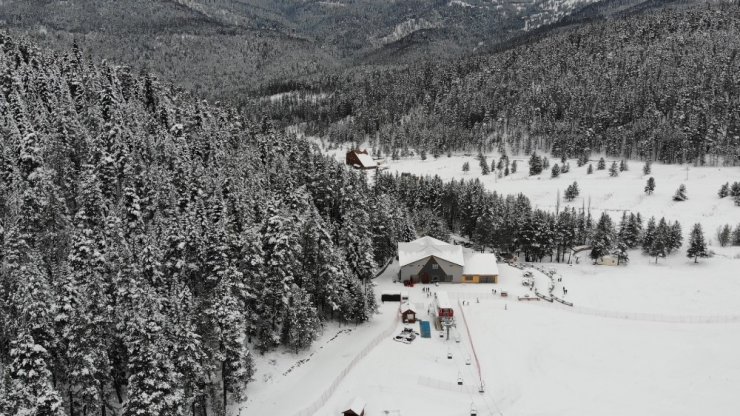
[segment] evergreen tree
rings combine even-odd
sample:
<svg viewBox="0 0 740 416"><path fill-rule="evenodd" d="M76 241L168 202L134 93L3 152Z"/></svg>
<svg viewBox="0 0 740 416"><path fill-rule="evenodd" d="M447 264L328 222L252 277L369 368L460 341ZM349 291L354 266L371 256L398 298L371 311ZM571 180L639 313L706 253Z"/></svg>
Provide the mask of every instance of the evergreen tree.
<svg viewBox="0 0 740 416"><path fill-rule="evenodd" d="M645 193L649 195L653 193L655 189L655 181L653 177L650 177L648 180L644 189Z"/></svg>
<svg viewBox="0 0 740 416"><path fill-rule="evenodd" d="M564 196L567 201L571 201L578 197L580 192L579 189L577 182L574 181L573 184L569 185L566 190Z"/></svg>
<svg viewBox="0 0 740 416"><path fill-rule="evenodd" d="M532 176L540 174L544 168L543 163L543 159L535 153L533 153L530 158L529 163L529 175Z"/></svg>
<svg viewBox="0 0 740 416"><path fill-rule="evenodd" d="M490 172L489 166L487 162L485 154L479 153L478 157L482 175L488 175Z"/></svg>
<svg viewBox="0 0 740 416"><path fill-rule="evenodd" d="M668 245L668 252L669 254L678 249L682 246L683 239L682 234L682 230L680 225L678 221L677 221L670 225L667 247Z"/></svg>
<svg viewBox="0 0 740 416"><path fill-rule="evenodd" d="M724 247L731 243L732 231L731 227L727 224L718 228L717 233L718 244L719 243L721 247Z"/></svg>
<svg viewBox="0 0 740 416"><path fill-rule="evenodd" d="M684 184L681 184L674 195L673 198L674 201L684 201L688 199L686 193L686 188Z"/></svg>
<svg viewBox="0 0 740 416"><path fill-rule="evenodd" d="M551 171L551 176L552 178L556 178L559 177L560 173L560 169L558 165L559 164L554 164Z"/></svg>
<svg viewBox="0 0 740 416"><path fill-rule="evenodd" d="M623 158L620 162L619 169L620 172L627 171L628 169L628 165L626 160L624 159Z"/></svg>
<svg viewBox="0 0 740 416"><path fill-rule="evenodd" d="M734 230L732 234L732 245L739 246L740 246L740 224L738 224Z"/></svg>
<svg viewBox="0 0 740 416"><path fill-rule="evenodd" d="M730 187L729 196L735 198L739 196L740 196L740 182L733 182L731 186Z"/></svg>
<svg viewBox="0 0 740 416"><path fill-rule="evenodd" d="M426 150L422 149L420 152L420 157L422 161L428 160L427 159L427 154Z"/></svg>
<svg viewBox="0 0 740 416"><path fill-rule="evenodd" d="M50 358L47 350L36 342L32 336L23 332L9 345L11 361L6 373L9 379L8 394L0 397L0 413L10 415L57 416L65 416L60 395L53 386L51 370L49 370Z"/></svg>
<svg viewBox="0 0 740 416"><path fill-rule="evenodd" d="M587 174L593 174L593 165L591 164L590 163L587 169Z"/></svg>
<svg viewBox="0 0 740 416"><path fill-rule="evenodd" d="M518 161L514 160L511 165L511 174L512 174L516 173L517 169L517 162Z"/></svg>
<svg viewBox="0 0 740 416"><path fill-rule="evenodd" d="M648 253L651 257L655 257L657 263L659 257L665 257L669 254L670 250L671 231L664 218L661 219L656 227L652 243L648 249Z"/></svg>
<svg viewBox="0 0 740 416"><path fill-rule="evenodd" d="M613 161L613 162L610 167L609 172L610 176L613 177L617 177L619 174L618 166L616 161Z"/></svg>
<svg viewBox="0 0 740 416"><path fill-rule="evenodd" d="M598 162L597 166L597 170L602 170L606 169L606 162L604 158L602 157L601 157Z"/></svg>
<svg viewBox="0 0 740 416"><path fill-rule="evenodd" d="M646 161L643 167L643 173L644 175L648 175L651 174L651 163L648 159L648 161Z"/></svg>
<svg viewBox="0 0 740 416"><path fill-rule="evenodd" d="M729 195L729 183L726 183L722 185L718 193L719 198L724 198Z"/></svg>
<svg viewBox="0 0 740 416"><path fill-rule="evenodd" d="M707 247L701 226L698 222L693 227L690 235L689 246L687 250L687 256L690 258L694 258L694 262L697 263L699 257L708 257Z"/></svg>
<svg viewBox="0 0 740 416"><path fill-rule="evenodd" d="M568 173L570 169L570 167L569 163L564 163L566 164L562 165L561 173Z"/></svg>
<svg viewBox="0 0 740 416"><path fill-rule="evenodd" d="M603 212L595 229L591 244L592 248L590 256L594 261L608 254L610 254L615 245L615 233L613 223L610 216Z"/></svg>
<svg viewBox="0 0 740 416"><path fill-rule="evenodd" d="M656 236L656 222L655 217L651 217L648 221L641 241L642 249L645 254L649 254L655 240Z"/></svg>
<svg viewBox="0 0 740 416"><path fill-rule="evenodd" d="M469 172L470 168L470 166L469 162L465 161L462 167L462 171L465 173Z"/></svg>

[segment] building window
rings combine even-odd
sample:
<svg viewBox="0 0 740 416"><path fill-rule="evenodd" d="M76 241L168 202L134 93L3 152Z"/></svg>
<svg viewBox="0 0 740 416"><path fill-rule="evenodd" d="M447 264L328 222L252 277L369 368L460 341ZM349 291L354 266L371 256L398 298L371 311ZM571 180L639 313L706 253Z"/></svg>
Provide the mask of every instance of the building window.
<svg viewBox="0 0 740 416"><path fill-rule="evenodd" d="M439 269L439 265L437 264L433 264L432 267L433 270L437 270Z"/></svg>

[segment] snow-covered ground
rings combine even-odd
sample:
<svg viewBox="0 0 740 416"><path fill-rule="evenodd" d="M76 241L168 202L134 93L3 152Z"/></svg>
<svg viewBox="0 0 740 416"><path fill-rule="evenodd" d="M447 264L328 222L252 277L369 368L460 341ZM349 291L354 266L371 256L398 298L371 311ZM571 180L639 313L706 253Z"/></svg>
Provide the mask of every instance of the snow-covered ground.
<svg viewBox="0 0 740 416"><path fill-rule="evenodd" d="M506 195L522 193L530 199L534 207L554 211L557 204L558 190L561 196L560 207L569 206L590 208L596 218L606 209L618 223L623 211L640 212L646 221L651 216L681 222L686 239L692 225L697 222L701 223L708 241L716 243L716 231L719 226L729 224L734 228L740 221L740 207L735 206L730 197L720 199L717 194L721 185L728 182L740 181L740 167L695 167L691 165L667 165L659 163L652 163L652 171L648 176L642 173L644 162L628 161L628 171L621 172L617 178L610 177L608 170L613 158L606 158L607 170L596 170L599 157L593 156L591 162L594 168L594 174L587 174L587 165L578 168L575 159L569 159L570 171L552 179L549 168L537 176L529 176L528 156L510 156L510 160L517 160L517 172L500 178L492 174L482 176L476 154L455 154L451 157L443 155L436 159L430 156L425 160L416 157L397 160L385 159L389 172L406 172L418 175L437 175L447 181L454 179L480 179L487 189ZM566 202L562 197L567 186L577 181L581 195L571 202ZM672 197L681 184L686 185L689 200L681 202L672 201ZM647 179L651 176L655 178L656 188L652 195L646 195L644 189ZM339 148L325 151L343 162L346 148ZM498 153L487 154L488 164L500 158ZM470 162L470 172L462 173L463 162ZM561 163L560 159L550 158L550 166Z"/></svg>
<svg viewBox="0 0 740 416"><path fill-rule="evenodd" d="M663 267L641 261L626 267L545 264L540 266L557 269L555 294L562 297L561 286L568 286L565 298L576 303L573 308L535 301L517 302L517 296L532 292L521 284L521 270L502 265L500 285L442 285L431 290L446 290L455 298L468 300L465 311L487 392L478 394L476 365L465 365L466 358L473 355L460 316L460 305L454 308L463 342L440 340L435 330L431 339L418 339L408 346L387 338L348 375L317 415L337 415L356 395L366 399L368 415L467 415L472 402L480 415L655 415L734 414L740 403L735 391L740 387L740 302L733 301L734 294L740 294L740 277L734 271L740 264L740 259L717 258L694 267L687 266L684 259L674 255ZM425 304L430 301L419 287L410 289L412 301ZM538 290L546 292L549 279L543 274L535 274ZM492 288L509 291L508 299L490 293ZM464 387L456 387L457 377L463 377ZM379 280L388 282L393 270ZM697 319L712 317L711 324ZM453 359L445 358L448 352L453 352ZM381 288L393 283L380 283Z"/></svg>
<svg viewBox="0 0 740 416"><path fill-rule="evenodd" d="M701 222L715 256L695 264L681 250L656 264L653 260L633 250L628 266L595 266L584 260L579 264L537 263L539 269L555 271L554 280L534 269L536 288L546 294L552 280L555 284L553 294L575 304L571 307L540 301L518 301L517 297L534 292L521 284L522 269L500 264L501 282L496 285L445 284L430 290L447 290L454 302L458 326L449 342L440 338L434 329L431 339L417 338L411 345L393 341L392 335L378 337L393 327L399 332L404 325L397 324L397 303L380 304L380 311L368 325L328 328L310 350L296 354L284 351L258 358L257 380L248 387L249 400L242 405L241 415L275 414L293 416L320 397L322 407L311 414L338 415L358 395L367 402L367 415L468 415L473 404L481 415L651 415L736 414L740 404L740 303L740 247L716 247L715 229L722 224L740 224L740 209L728 199L718 199L717 191L724 182L740 181L740 168L717 168L654 164L650 175L658 182L654 195L645 196L641 162L629 161L629 170L612 179L605 170L588 175L570 159L571 171L551 180L549 170L538 176L528 177L527 157L518 157L518 172L508 177L481 176L475 155L421 159L386 160L389 171L439 175L443 179L480 178L487 188L503 194L525 193L537 208L555 210L557 191L577 180L582 195L572 203L560 202L560 206L590 207L595 217L605 210L618 220L623 210L680 221L686 238L692 223ZM478 374L474 360L466 366L466 359L472 356L472 348L460 316L465 311L486 389L478 393ZM391 282L399 269L394 263L376 281L376 295L387 289L402 290L400 284ZM431 299L419 287L406 288L424 320ZM670 198L681 183L687 185L689 201L675 202ZM345 149L326 151L343 161ZM470 161L471 173L462 174L463 162ZM291 371L286 371L304 358L309 360ZM503 289L510 294L506 299L499 296ZM330 390L341 373L347 374Z"/></svg>

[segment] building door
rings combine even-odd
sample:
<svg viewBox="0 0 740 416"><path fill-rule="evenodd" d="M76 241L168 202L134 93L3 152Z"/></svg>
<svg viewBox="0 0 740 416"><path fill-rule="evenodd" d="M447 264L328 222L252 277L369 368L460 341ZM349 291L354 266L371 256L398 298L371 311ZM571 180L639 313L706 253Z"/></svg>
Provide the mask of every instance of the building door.
<svg viewBox="0 0 740 416"><path fill-rule="evenodd" d="M423 283L428 283L436 281L441 282L446 281L447 274L441 266L432 255L428 260L420 272L419 275Z"/></svg>

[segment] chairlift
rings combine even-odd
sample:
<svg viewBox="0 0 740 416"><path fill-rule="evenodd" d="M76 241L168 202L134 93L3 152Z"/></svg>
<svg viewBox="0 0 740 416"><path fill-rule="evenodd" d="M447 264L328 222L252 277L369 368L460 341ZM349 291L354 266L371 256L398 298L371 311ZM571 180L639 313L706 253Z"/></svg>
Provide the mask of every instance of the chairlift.
<svg viewBox="0 0 740 416"><path fill-rule="evenodd" d="M471 403L470 412L470 416L478 416L477 409L474 404L475 403Z"/></svg>

